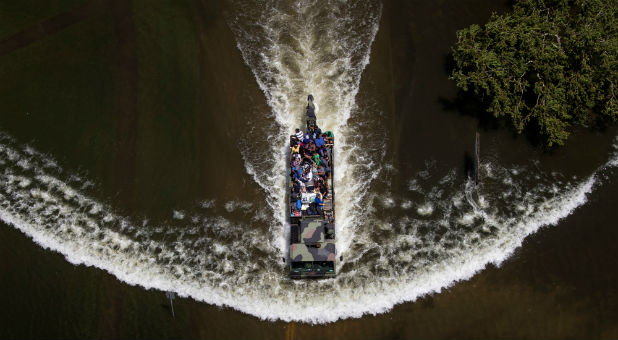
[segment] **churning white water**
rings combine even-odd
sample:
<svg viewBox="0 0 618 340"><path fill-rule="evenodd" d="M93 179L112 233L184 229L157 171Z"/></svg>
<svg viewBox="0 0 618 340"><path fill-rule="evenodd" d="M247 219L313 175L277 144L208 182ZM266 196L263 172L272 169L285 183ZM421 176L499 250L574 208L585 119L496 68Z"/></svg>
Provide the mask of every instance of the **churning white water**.
<svg viewBox="0 0 618 340"><path fill-rule="evenodd" d="M255 179L269 194L269 202L280 224L278 229L272 233L278 236L277 244L281 252L287 252L285 231L286 215L284 185L285 181L286 153L290 135L295 129L304 127L304 111L308 94L313 94L316 99L316 110L319 126L324 130L333 130L337 138L335 180L337 184L337 202L347 202L337 208L337 224L346 227L339 230L338 250L346 251L353 234L355 222L358 218L353 212L360 210L359 204L365 196L368 182L380 172L370 156L359 144L349 142L347 137L353 133L347 123L355 107L355 100L362 72L369 61L370 48L378 29L382 6L377 3L328 1L311 0L284 4L277 1L239 3L236 17L231 19L231 27L237 37L238 47L246 63L250 67L272 110L271 115L277 127L269 126L261 132L269 137L268 155L277 155L278 162L276 166L260 164L264 153L249 147L243 148L246 166ZM361 176L363 170L369 170L369 176Z"/></svg>
<svg viewBox="0 0 618 340"><path fill-rule="evenodd" d="M356 135L350 119L362 109L354 106L362 72L369 61L371 44L378 29L381 7L373 4L315 0L285 6L276 1L246 7L242 15L229 19L241 52L271 106L273 122L251 131L252 139L263 142L276 164L265 164L256 146L240 144L246 168L267 193L268 213L256 213L255 202L218 200L214 197L203 199L195 206L170 209L170 223L159 225L118 215L109 205L83 193L91 183L85 179L68 174L49 157L0 133L0 219L25 233L41 246L60 252L72 263L100 267L128 284L176 292L208 303L228 306L264 319L321 323L387 311L399 302L412 301L424 294L437 292L459 280L467 279L490 263L499 264L521 245L525 237L543 226L555 224L586 202L600 175L614 176L618 165L618 151L589 177L578 179L566 178L558 173L542 173L534 163L506 167L492 161L482 164L483 184L477 187L457 177L455 169L441 174L428 162L425 170L405 179L408 190L400 196L369 191L371 183L394 170L379 157L385 147L374 134L368 138ZM345 260L338 263L339 273L336 279L313 281L290 281L280 258L286 254L285 217L285 147L291 129L302 126L306 94L313 93L319 105L318 124L335 132L338 248ZM269 234L255 226L269 224ZM234 219L234 215L246 216L243 222Z"/></svg>

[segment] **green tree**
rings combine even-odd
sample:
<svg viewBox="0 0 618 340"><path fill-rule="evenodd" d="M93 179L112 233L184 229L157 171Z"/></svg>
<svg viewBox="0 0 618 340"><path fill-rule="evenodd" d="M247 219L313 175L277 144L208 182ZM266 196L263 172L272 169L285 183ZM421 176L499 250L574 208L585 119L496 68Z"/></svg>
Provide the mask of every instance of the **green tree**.
<svg viewBox="0 0 618 340"><path fill-rule="evenodd" d="M456 65L450 76L463 91L471 90L489 100L488 111L497 117L507 117L519 134L526 129L537 129L549 145L563 145L567 138L573 125L590 126L594 124L606 125L618 119L618 0L521 0L515 4L512 12L502 15L494 14L485 26L473 25L457 32L457 42L452 50Z"/></svg>

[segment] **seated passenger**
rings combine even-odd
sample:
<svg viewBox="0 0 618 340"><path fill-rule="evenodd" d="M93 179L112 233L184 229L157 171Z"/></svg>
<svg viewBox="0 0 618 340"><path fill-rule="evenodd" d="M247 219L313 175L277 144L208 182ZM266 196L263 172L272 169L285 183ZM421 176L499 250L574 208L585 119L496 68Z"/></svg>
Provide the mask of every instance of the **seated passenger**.
<svg viewBox="0 0 618 340"><path fill-rule="evenodd" d="M317 168L318 167L314 164L312 164L312 168L311 169L313 176L313 178L317 181L319 178Z"/></svg>
<svg viewBox="0 0 618 340"><path fill-rule="evenodd" d="M313 162L314 161L316 166L319 166L321 162L320 155L317 153L316 153L313 158Z"/></svg>
<svg viewBox="0 0 618 340"><path fill-rule="evenodd" d="M325 144L324 140L322 136L323 135L318 135L318 138L314 139L314 140L316 147L320 148L324 146Z"/></svg>
<svg viewBox="0 0 618 340"><path fill-rule="evenodd" d="M318 214L323 214L324 200L323 202L321 194L317 194L316 198L315 199L316 209Z"/></svg>
<svg viewBox="0 0 618 340"><path fill-rule="evenodd" d="M302 163L305 163L307 160L307 162L311 162L312 157L311 153L307 150L305 150Z"/></svg>
<svg viewBox="0 0 618 340"><path fill-rule="evenodd" d="M303 170L303 176L304 182L310 182L313 178L313 174L310 170L305 173Z"/></svg>
<svg viewBox="0 0 618 340"><path fill-rule="evenodd" d="M315 182L314 192L317 194L320 193L322 193L323 189L325 186L325 184L322 178L319 178L317 182Z"/></svg>
<svg viewBox="0 0 618 340"><path fill-rule="evenodd" d="M326 175L325 169L323 164L321 162L317 167L317 172L318 176L323 177Z"/></svg>
<svg viewBox="0 0 618 340"><path fill-rule="evenodd" d="M327 131L323 133L323 137L325 137L325 143L327 144L331 144L332 146L333 142L334 134L333 135L332 131Z"/></svg>
<svg viewBox="0 0 618 340"><path fill-rule="evenodd" d="M300 141L303 139L304 133L297 128L295 131L295 136L299 142Z"/></svg>
<svg viewBox="0 0 618 340"><path fill-rule="evenodd" d="M329 160L327 158L323 160L321 164L322 165L324 169L325 177L329 177L330 172L331 174L331 169L328 165Z"/></svg>
<svg viewBox="0 0 618 340"><path fill-rule="evenodd" d="M325 167L330 167L332 166L330 156L327 154L325 154L322 161Z"/></svg>
<svg viewBox="0 0 618 340"><path fill-rule="evenodd" d="M302 167L306 167L311 165L312 163L311 158L303 158L301 161L300 166Z"/></svg>
<svg viewBox="0 0 618 340"><path fill-rule="evenodd" d="M294 179L300 179L301 177L301 173L299 169L299 166L297 166L292 168L292 173L294 177Z"/></svg>
<svg viewBox="0 0 618 340"><path fill-rule="evenodd" d="M291 150L292 154L297 153L300 151L300 144L296 143L298 144L296 144L292 146L291 145Z"/></svg>
<svg viewBox="0 0 618 340"><path fill-rule="evenodd" d="M310 203L306 210L308 215L317 215L321 214L321 210L316 202L311 202L313 203ZM317 200L317 197L316 198Z"/></svg>
<svg viewBox="0 0 618 340"><path fill-rule="evenodd" d="M310 143L308 149L311 155L314 155L315 154L317 149L316 150L316 146L315 143L311 142Z"/></svg>
<svg viewBox="0 0 618 340"><path fill-rule="evenodd" d="M320 189L319 190L322 195L322 196L324 199L327 198L328 194L328 188L325 183L320 187Z"/></svg>

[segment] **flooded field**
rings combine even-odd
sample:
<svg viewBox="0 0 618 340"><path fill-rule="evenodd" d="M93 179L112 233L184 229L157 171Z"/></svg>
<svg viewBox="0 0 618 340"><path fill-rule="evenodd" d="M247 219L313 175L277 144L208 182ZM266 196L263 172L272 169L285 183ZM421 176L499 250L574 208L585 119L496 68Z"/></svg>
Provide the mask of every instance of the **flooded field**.
<svg viewBox="0 0 618 340"><path fill-rule="evenodd" d="M41 7L35 3L0 3L0 212L2 326L0 337L398 338L507 337L580 337L615 338L618 334L617 262L618 137L616 127L601 131L577 131L563 149L545 151L493 121L485 121L458 101L454 84L447 79L448 55L457 29L486 21L491 13L509 10L507 4L494 1L375 2L301 1L158 2L136 1L57 1ZM335 133L337 229L338 277L332 280L291 281L282 259L287 253L285 195L287 135L303 124L303 110L308 92L316 97L318 125ZM476 187L466 176L477 130L481 137L481 183ZM177 293L172 320L166 291Z"/></svg>

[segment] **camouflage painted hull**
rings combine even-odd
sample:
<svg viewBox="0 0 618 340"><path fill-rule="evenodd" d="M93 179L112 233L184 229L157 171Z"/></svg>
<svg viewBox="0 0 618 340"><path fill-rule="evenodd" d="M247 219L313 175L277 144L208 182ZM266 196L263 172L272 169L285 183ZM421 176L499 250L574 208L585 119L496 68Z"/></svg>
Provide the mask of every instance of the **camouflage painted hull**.
<svg viewBox="0 0 618 340"><path fill-rule="evenodd" d="M333 173L333 156L334 136L327 131L328 136L325 145L318 150L326 156L326 165L330 170L330 174L312 177L312 180L301 180L295 177L292 168L294 157L300 157L291 151L289 155L288 183L287 188L289 206L288 213L290 225L290 237L289 260L290 277L294 279L315 278L327 278L336 276L336 245ZM305 133L321 132L317 126L313 103L313 97L309 96L307 108L307 129ZM324 205L322 209L316 209L315 196L314 190L318 181L327 189L323 200ZM294 190L295 181L299 181L296 185L302 184L306 188L305 193L299 193ZM294 135L290 139L290 150L297 144ZM310 163L305 160L305 164L312 167L316 162ZM302 156L305 157L306 151L304 151Z"/></svg>

